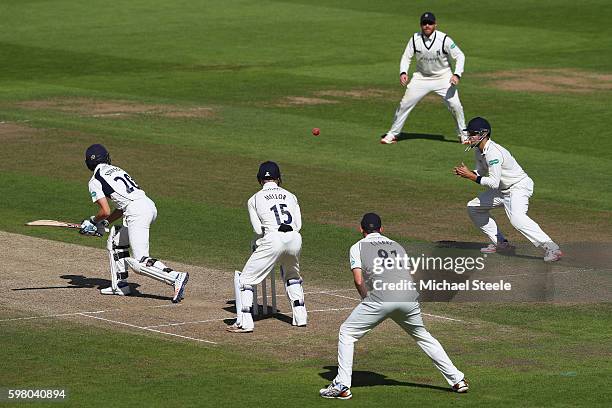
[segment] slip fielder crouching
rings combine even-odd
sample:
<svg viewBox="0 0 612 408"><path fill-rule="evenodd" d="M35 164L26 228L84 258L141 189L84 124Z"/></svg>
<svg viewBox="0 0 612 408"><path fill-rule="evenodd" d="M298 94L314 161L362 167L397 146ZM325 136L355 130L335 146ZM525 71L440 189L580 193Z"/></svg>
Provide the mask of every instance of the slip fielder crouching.
<svg viewBox="0 0 612 408"><path fill-rule="evenodd" d="M488 246L481 249L482 253L493 253L514 250L503 234L490 214L491 209L503 206L511 224L535 246L544 249L544 261L549 262L558 261L563 255L558 245L542 230L540 226L527 215L529 203L529 199L533 193L534 185L533 181L522 168L508 150L491 140L491 126L487 120L478 116L470 120L467 126L468 140L469 145L466 151L476 148L475 152L476 170L469 170L463 163L453 169L454 174L471 180L489 188L467 204L468 213L474 224L488 237L491 242Z"/></svg>

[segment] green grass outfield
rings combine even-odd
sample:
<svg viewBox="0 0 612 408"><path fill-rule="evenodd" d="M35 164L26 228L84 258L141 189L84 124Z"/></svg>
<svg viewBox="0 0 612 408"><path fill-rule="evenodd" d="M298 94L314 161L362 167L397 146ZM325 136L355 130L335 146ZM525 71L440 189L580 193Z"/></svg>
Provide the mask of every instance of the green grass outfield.
<svg viewBox="0 0 612 408"><path fill-rule="evenodd" d="M114 163L127 169L157 203L160 215L152 236L153 253L160 258L227 269L242 267L251 236L245 202L258 187L254 178L260 161L275 160L281 165L286 188L299 195L304 221L303 271L306 280L330 286L348 286L347 250L358 237L355 226L363 212L379 211L391 236L407 241L482 240L465 213L465 203L478 193L480 187L449 175L454 164L473 159L455 141L452 118L440 102L422 101L411 114L404 131L429 135L390 146L379 146L376 139L387 130L402 92L397 82L398 62L408 37L418 28L418 16L427 9L438 15L439 29L450 34L467 55L466 70L459 88L467 118L481 114L492 122L494 139L509 148L534 180L536 188L530 213L553 236L562 241L612 241L612 183L611 94L612 55L611 3L603 1L412 2L351 0L333 1L68 1L4 0L0 5L3 33L0 42L0 120L27 128L25 136L0 133L0 230L101 247L101 240L86 240L70 231L23 228L24 221L42 218L80 220L95 211L86 191L90 174L83 164L83 150L91 143L102 142L110 149ZM169 403L146 384L159 383L182 364L173 357L177 349L194 357L176 406L201 404L204 393L218 406L228 398L246 403L237 394L240 372L261 380L244 387L274 405L315 404L321 366L335 363L307 360L294 368L251 355L246 365L244 355L120 332L99 336L99 330L56 322L45 325L3 325L0 385L54 384L59 376L72 389L74 406L95 405L120 376L134 382L136 365L110 365L101 352L117 342L144 344L161 351L154 356L137 347L128 351L149 361L150 382L139 379L131 397L150 407ZM546 332L546 340L541 345L541 365L524 370L486 366L485 361L534 351L513 347L501 336L484 348L470 346L474 334L466 330L453 337L440 336L452 347L467 346L458 359L487 390L464 399L422 388L373 386L360 389L357 404L369 405L394 398L437 405L593 406L602 403L610 371L609 350L595 361L586 352L609 343L610 305L574 307L538 306L537 317L544 328L533 328L530 306L480 306L473 314L482 320ZM95 117L89 112L52 108L50 101L80 100L84 98L147 105L212 108L213 115L193 118L145 114ZM523 72L539 69L542 83L583 74L589 85L560 87L555 93L496 89L491 73ZM356 355L361 370L375 363L378 371L399 375L396 360L375 353ZM47 355L39 345L58 342L79 353L76 362L66 353ZM296 105L288 104L287 97L322 98L335 103ZM378 91L366 97L320 96L326 92L361 92ZM501 220L511 239L523 239ZM34 361L22 372L23 353ZM310 136L312 127L321 127L321 137ZM96 379L87 380L84 374L96 370ZM58 369L64 365L71 367L70 374Z"/></svg>
<svg viewBox="0 0 612 408"><path fill-rule="evenodd" d="M268 355L245 355L229 350L161 339L149 336L104 330L61 321L31 321L25 325L4 327L0 335L3 346L3 366L2 381L7 387L67 389L68 398L64 403L54 402L48 406L104 407L109 405L163 407L198 406L312 406L337 405L332 401L324 401L316 393L326 382L324 376L335 362L311 358L289 363ZM609 352L601 348L611 340L607 330L612 310L609 305L599 308L577 306L565 307L510 306L502 311L471 309L471 319L486 321L489 328L494 327L503 335L495 337L488 333L469 333L458 327L436 335L452 351L455 364L466 367L475 383L467 396L450 393L429 360L409 339L384 348L372 347L372 342L383 344L384 340L374 330L359 348L368 348L368 354L356 354L352 406L489 406L544 407L607 406L605 383L610 374ZM459 311L466 312L470 307L458 306Z"/></svg>

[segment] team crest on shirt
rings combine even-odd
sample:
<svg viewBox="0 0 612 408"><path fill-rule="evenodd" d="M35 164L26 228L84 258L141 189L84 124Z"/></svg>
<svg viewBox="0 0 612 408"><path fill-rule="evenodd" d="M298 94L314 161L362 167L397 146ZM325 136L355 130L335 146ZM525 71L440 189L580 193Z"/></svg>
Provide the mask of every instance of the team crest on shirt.
<svg viewBox="0 0 612 408"><path fill-rule="evenodd" d="M92 198L95 198L97 194L95 193L97 192L91 192L90 194Z"/></svg>
<svg viewBox="0 0 612 408"><path fill-rule="evenodd" d="M487 163L490 165L498 164L499 162L499 160L498 159L495 159L491 160Z"/></svg>

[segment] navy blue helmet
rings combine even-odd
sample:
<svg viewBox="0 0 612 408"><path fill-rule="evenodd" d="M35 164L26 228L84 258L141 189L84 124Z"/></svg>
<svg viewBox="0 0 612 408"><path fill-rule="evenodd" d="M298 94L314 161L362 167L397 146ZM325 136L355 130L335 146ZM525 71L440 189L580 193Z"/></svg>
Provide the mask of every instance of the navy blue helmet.
<svg viewBox="0 0 612 408"><path fill-rule="evenodd" d="M470 150L479 144L484 139L491 136L491 126L487 120L481 117L475 117L469 121L466 129L465 130L467 133L468 139L470 146L466 150Z"/></svg>
<svg viewBox="0 0 612 408"><path fill-rule="evenodd" d="M111 160L110 155L106 148L100 144L93 144L87 148L85 155L85 161L86 165L89 170L94 171L97 165L102 163L111 164Z"/></svg>
<svg viewBox="0 0 612 408"><path fill-rule="evenodd" d="M281 181L281 174L279 166L275 162L269 161L261 163L257 175L257 179L260 183L264 180L277 180Z"/></svg>

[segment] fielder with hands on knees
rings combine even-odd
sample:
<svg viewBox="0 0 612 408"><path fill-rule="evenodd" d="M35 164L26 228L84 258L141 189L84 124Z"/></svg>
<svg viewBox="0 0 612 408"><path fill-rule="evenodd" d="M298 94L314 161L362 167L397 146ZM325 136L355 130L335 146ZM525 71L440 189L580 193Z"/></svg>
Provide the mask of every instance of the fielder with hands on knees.
<svg viewBox="0 0 612 408"><path fill-rule="evenodd" d="M253 252L241 271L235 271L234 284L237 317L234 324L227 327L227 331L235 333L249 333L254 331L254 323L252 315L253 295L253 287L263 281L269 273L273 273L274 266L278 263L292 310L293 319L291 324L302 327L307 325L307 313L304 301L303 281L299 272L299 259L302 242L300 231L302 224L300 208L296 196L280 186L282 182L280 168L275 162L267 161L260 165L257 175L257 179L262 188L249 199L247 205L251 223L257 238L253 245Z"/></svg>
<svg viewBox="0 0 612 408"><path fill-rule="evenodd" d="M441 345L424 327L416 290L396 290L384 289L395 287L400 283L412 282L409 265L401 265L395 264L380 271L375 268L390 259L407 259L406 251L400 244L382 235L383 229L381 219L376 213L367 213L362 218L360 228L363 238L350 248L350 265L355 285L362 299L339 329L338 348L338 374L326 388L320 389L320 396L325 398L348 399L352 398L351 388L354 350L355 343L383 321L390 318L415 340L419 346L430 358L449 384L453 392L464 393L468 391L469 386L463 373L456 368Z"/></svg>
<svg viewBox="0 0 612 408"><path fill-rule="evenodd" d="M465 136L463 132L465 125L464 113L456 87L459 83L464 70L465 56L455 42L446 34L437 30L436 18L432 12L425 12L420 19L421 31L414 34L408 42L400 62L400 85L407 88L404 96L396 110L393 123L390 129L379 141L383 144L393 144L397 142L397 137L400 133L408 116L417 103L430 92L434 92L442 98L444 103L454 117L456 124L456 133L461 143L465 143ZM411 81L408 75L412 57L416 59L416 68ZM455 63L454 70L451 70L451 58Z"/></svg>
<svg viewBox="0 0 612 408"><path fill-rule="evenodd" d="M482 253L491 253L515 250L499 229L495 221L490 215L490 209L503 206L511 224L535 246L544 249L544 262L551 262L559 260L563 255L558 245L527 215L529 203L529 199L533 193L534 185L533 181L522 168L508 150L491 140L491 126L487 120L478 116L469 121L467 127L468 141L469 145L465 151L474 149L476 168L473 172L464 164L454 167L453 174L473 181L489 188L467 204L468 213L474 224L492 241L488 246L481 249Z"/></svg>
<svg viewBox="0 0 612 408"><path fill-rule="evenodd" d="M107 245L109 256L111 279L111 286L100 290L102 294L125 296L131 293L127 280L129 266L137 273L165 283L174 287L173 303L179 303L183 298L186 285L189 277L188 273L175 271L157 259L149 257L149 234L150 226L157 218L157 210L154 203L126 171L111 164L110 154L105 147L99 144L95 144L88 147L85 154L85 161L87 168L94 173L89 182L89 191L92 201L99 206L97 214L83 221L79 232L86 235L103 236L107 226L117 220L123 218L123 226L114 226L110 229ZM111 212L108 199L115 203L116 209Z"/></svg>

